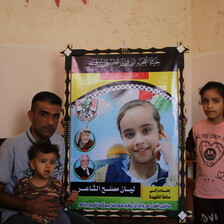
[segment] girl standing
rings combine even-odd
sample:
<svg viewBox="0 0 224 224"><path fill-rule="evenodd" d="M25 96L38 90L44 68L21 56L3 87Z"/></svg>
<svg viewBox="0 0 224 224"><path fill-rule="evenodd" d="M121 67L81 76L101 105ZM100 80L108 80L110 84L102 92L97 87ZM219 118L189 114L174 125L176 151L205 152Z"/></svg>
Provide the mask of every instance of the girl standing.
<svg viewBox="0 0 224 224"><path fill-rule="evenodd" d="M219 82L209 82L204 85L200 91L201 101L202 106L207 119L196 122L190 131L187 139L186 146L187 151L195 150L197 155L196 187L194 191L195 201L195 208L194 210L196 223L211 223L224 224L224 147L224 120L223 116L224 110L224 85Z"/></svg>

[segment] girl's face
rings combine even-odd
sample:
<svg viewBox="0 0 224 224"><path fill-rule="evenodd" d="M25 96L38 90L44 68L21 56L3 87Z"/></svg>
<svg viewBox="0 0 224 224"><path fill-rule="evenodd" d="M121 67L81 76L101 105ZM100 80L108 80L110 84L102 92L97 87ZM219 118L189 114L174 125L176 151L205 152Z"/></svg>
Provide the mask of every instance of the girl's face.
<svg viewBox="0 0 224 224"><path fill-rule="evenodd" d="M208 120L212 122L213 123L219 123L223 121L224 105L224 101L222 97L218 93L215 89L209 89L204 92L201 97L201 101L203 108L204 112L208 118Z"/></svg>
<svg viewBox="0 0 224 224"><path fill-rule="evenodd" d="M36 176L37 176L42 179L46 179L50 177L52 174L55 168L56 164L57 156L53 153L48 153L48 154L40 152L37 155L34 159L30 161L30 165L31 167L34 171Z"/></svg>
<svg viewBox="0 0 224 224"><path fill-rule="evenodd" d="M160 135L158 125L156 121L153 116L153 108L149 105L145 105L143 106L137 106L126 111L123 117L120 122L121 136L123 140L124 144L127 149L132 160L137 163L147 163L151 161L155 161L155 158L153 152L158 145L159 140L163 137Z"/></svg>

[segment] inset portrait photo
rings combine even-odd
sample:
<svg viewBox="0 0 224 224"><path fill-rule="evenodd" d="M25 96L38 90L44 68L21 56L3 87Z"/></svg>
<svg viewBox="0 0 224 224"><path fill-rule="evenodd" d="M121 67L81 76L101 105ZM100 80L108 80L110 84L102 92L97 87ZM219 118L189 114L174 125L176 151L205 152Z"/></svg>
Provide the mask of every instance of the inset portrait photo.
<svg viewBox="0 0 224 224"><path fill-rule="evenodd" d="M88 127L87 125L86 127L85 127L77 133L75 137L74 142L77 148L81 151L86 152L90 150L94 147L95 143L95 137L93 133L92 133Z"/></svg>
<svg viewBox="0 0 224 224"><path fill-rule="evenodd" d="M89 179L94 173L94 163L90 160L89 155L83 154L82 154L79 159L79 160L76 161L74 165L74 171L77 176L81 179L86 180L84 179Z"/></svg>

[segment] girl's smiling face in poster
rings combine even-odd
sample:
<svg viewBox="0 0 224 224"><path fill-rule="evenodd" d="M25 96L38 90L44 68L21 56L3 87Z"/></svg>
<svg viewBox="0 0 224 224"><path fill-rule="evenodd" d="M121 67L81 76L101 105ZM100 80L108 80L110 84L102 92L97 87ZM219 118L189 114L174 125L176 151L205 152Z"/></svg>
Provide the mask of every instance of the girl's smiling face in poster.
<svg viewBox="0 0 224 224"><path fill-rule="evenodd" d="M130 109L126 111L123 117L120 122L121 134L125 147L126 147L133 162L140 163L146 163L151 162L156 160L153 154L154 149L158 146L158 143L161 138L157 121L154 118L153 112L153 108L149 105L145 105L143 106L138 106Z"/></svg>

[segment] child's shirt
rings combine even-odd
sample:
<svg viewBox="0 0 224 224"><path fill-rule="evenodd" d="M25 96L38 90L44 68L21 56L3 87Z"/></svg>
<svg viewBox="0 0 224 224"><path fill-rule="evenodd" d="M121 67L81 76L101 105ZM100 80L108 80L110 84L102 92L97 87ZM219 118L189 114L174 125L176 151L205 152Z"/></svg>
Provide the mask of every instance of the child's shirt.
<svg viewBox="0 0 224 224"><path fill-rule="evenodd" d="M27 176L27 177L21 179L18 184L16 190L16 194L19 198L20 197L28 199L34 199L42 195L46 195L54 197L54 199L59 201L59 203L63 203L66 191L61 182L55 178L49 178L49 180L47 184L41 187L37 187L32 184L31 180L31 176Z"/></svg>
<svg viewBox="0 0 224 224"><path fill-rule="evenodd" d="M23 198L27 199L31 199L31 200L43 195L51 196L53 197L51 200L63 205L66 192L66 190L62 184L59 180L53 177L50 177L48 182L46 185L39 187L34 186L31 181L32 176L28 176L23 178L18 182L16 189L16 195ZM56 221L52 222L49 220L43 218L43 217L36 215L37 216L43 219L43 223L62 223L60 222L59 222L57 217ZM60 215L62 216L59 216L62 221L67 219L64 215ZM69 218L67 222L62 222L65 223L70 223ZM62 210L60 214L64 211Z"/></svg>
<svg viewBox="0 0 224 224"><path fill-rule="evenodd" d="M224 156L223 158L224 152L224 122L215 125L210 123L208 120L204 120L198 122L194 124L192 129L193 131L193 135L197 157L196 185L195 192L194 190L194 195L201 198L216 199L224 199Z"/></svg>

